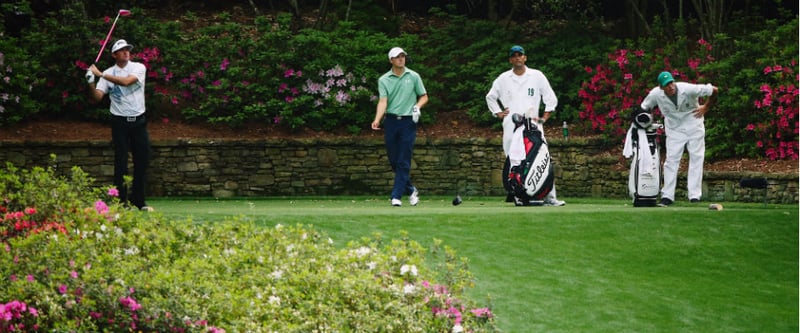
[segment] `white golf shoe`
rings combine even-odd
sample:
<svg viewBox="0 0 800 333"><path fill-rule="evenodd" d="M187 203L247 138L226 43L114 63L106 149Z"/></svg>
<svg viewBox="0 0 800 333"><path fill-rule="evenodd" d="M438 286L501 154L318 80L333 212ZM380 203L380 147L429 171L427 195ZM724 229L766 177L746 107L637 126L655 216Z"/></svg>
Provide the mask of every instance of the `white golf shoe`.
<svg viewBox="0 0 800 333"><path fill-rule="evenodd" d="M419 194L416 188L415 188L411 195L409 197L409 201L410 205L415 206L418 204L419 200Z"/></svg>
<svg viewBox="0 0 800 333"><path fill-rule="evenodd" d="M563 201L556 199L551 199L553 200L549 200L545 201L545 205L548 206L563 206L567 203L564 201Z"/></svg>
<svg viewBox="0 0 800 333"><path fill-rule="evenodd" d="M402 203L400 199L391 199L391 205L397 207L403 206L402 205Z"/></svg>

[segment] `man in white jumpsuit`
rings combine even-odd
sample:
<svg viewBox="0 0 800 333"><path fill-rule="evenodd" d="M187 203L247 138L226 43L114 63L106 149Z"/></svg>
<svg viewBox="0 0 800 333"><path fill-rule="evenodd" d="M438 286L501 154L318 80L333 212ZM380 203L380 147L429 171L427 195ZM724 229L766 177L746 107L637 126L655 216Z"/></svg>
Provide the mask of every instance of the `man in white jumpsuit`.
<svg viewBox="0 0 800 333"><path fill-rule="evenodd" d="M514 130L516 126L513 122L511 115L516 114L524 115L531 110L534 120L543 125L555 110L558 102L557 98L544 74L540 71L526 66L526 59L525 51L520 45L514 45L509 51L509 63L513 65L511 69L499 75L494 81L490 90L486 96L487 106L495 117L502 119L503 125L503 146L504 154L508 157ZM566 203L556 199L555 183L552 190L545 199L545 205L562 206ZM540 113L540 102L545 104L544 115ZM498 103L502 104L502 108Z"/></svg>
<svg viewBox="0 0 800 333"><path fill-rule="evenodd" d="M650 110L657 106L664 117L666 140L666 156L663 168L664 184L661 193L660 205L665 206L671 205L675 199L675 190L679 165L685 148L688 152L689 158L687 184L688 197L691 203L699 203L702 193L703 168L705 149L705 139L704 116L715 102L718 88L710 84L694 84L683 82L675 82L670 72L661 72L657 79L659 86L652 89L641 104L641 109ZM699 104L699 97L709 97L703 105Z"/></svg>

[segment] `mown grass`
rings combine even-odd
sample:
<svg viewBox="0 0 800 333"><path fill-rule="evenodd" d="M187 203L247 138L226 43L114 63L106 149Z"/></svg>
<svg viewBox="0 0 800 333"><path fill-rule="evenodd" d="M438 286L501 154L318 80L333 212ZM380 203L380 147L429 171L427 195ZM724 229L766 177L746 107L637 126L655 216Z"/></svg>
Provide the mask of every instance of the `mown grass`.
<svg viewBox="0 0 800 333"><path fill-rule="evenodd" d="M387 200L362 197L332 197L328 198L271 198L222 200L182 198L158 198L150 202L164 216L189 217L198 222L212 222L227 216L245 216L265 225L301 223L311 225L329 235L338 245L379 232L387 238L397 238L403 230L413 239L427 246L439 238L468 260L477 284L469 294L476 300L490 299L500 327L506 332L798 332L798 206L724 203L724 211L708 211L707 204L677 203L669 208L632 208L625 200L571 199L566 207L513 207L496 197L466 199L461 206L451 206L451 197L427 197L416 207L390 207Z"/></svg>

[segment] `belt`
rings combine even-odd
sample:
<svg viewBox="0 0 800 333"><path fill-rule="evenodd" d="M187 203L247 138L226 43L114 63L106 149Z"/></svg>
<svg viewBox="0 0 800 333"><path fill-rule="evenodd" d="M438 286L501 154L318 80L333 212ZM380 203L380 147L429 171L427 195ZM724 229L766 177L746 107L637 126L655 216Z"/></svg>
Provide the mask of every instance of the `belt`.
<svg viewBox="0 0 800 333"><path fill-rule="evenodd" d="M114 115L114 117L120 118L125 120L127 122L135 122L141 119L144 119L144 114L142 114L138 116L120 116Z"/></svg>
<svg viewBox="0 0 800 333"><path fill-rule="evenodd" d="M410 119L413 117L411 116L403 116L392 114L388 114L387 116L395 118L398 120L405 119Z"/></svg>

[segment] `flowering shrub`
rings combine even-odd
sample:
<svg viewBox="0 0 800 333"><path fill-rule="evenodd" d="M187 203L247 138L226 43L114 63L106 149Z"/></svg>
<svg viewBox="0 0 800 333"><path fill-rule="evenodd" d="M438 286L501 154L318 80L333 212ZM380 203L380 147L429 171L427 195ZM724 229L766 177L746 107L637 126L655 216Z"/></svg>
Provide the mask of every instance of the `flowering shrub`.
<svg viewBox="0 0 800 333"><path fill-rule="evenodd" d="M0 332L16 332L39 331L39 325L35 324L35 319L39 316L37 308L27 306L24 302L20 302L15 300L4 304L0 303Z"/></svg>
<svg viewBox="0 0 800 333"><path fill-rule="evenodd" d="M579 114L580 118L591 122L591 128L613 140L622 139L630 125L630 116L633 109L638 108L644 98L652 88L657 86L655 79L660 71L670 71L676 80L694 83L705 80L705 75L699 70L702 65L715 61L711 54L712 46L706 41L702 39L691 47L691 51L684 61L677 61L663 49L652 51L620 49L609 54L607 63L585 68L586 72L592 75L590 79L583 82L578 95L582 101L583 109ZM655 115L661 114L656 110Z"/></svg>
<svg viewBox="0 0 800 333"><path fill-rule="evenodd" d="M63 231L31 233L3 239L0 250L0 332L66 331L219 332L301 332L324 331L368 332L496 332L492 310L463 298L464 291L473 284L464 260L458 260L452 250L436 242L430 255L417 243L404 237L387 242L379 237L352 242L339 250L330 238L304 226L285 226L265 227L237 217L215 224L169 221L158 215L125 210L115 199L116 189L62 193L75 188L74 184L59 184L59 178L44 181L51 173L43 172L37 182L51 185L43 202L37 202L37 207L51 207L55 201L75 195L82 199L52 215L64 226ZM32 209L31 194L14 196L6 190L15 188L25 172L8 167L0 173L0 198L15 197L1 205L6 212L21 209L26 221L41 221L47 217ZM41 187L23 187L22 191L41 192Z"/></svg>
<svg viewBox="0 0 800 333"><path fill-rule="evenodd" d="M755 136L757 147L763 150L766 157L773 160L780 159L798 159L798 89L796 85L799 79L796 60L792 60L790 66L775 65L765 67L763 72L768 82L761 85L760 90L763 94L763 98L754 102L760 121L756 123L751 123L745 128Z"/></svg>
<svg viewBox="0 0 800 333"><path fill-rule="evenodd" d="M14 38L4 36L0 41L0 126L12 124L37 111L42 103L31 97L30 92L41 83L34 73L38 72L40 67L37 58L29 55L24 50L16 46Z"/></svg>

